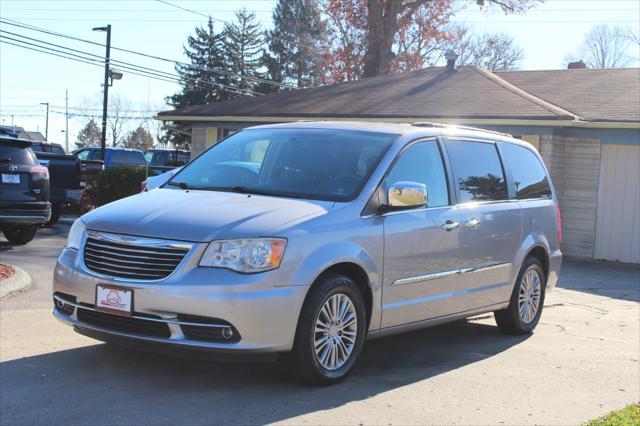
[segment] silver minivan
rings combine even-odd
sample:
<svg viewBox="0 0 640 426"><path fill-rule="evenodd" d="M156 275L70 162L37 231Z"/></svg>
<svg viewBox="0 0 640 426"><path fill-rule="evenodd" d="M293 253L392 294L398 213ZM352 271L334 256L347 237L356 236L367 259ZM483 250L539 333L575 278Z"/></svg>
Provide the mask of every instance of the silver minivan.
<svg viewBox="0 0 640 426"><path fill-rule="evenodd" d="M194 159L160 187L98 208L77 220L71 228L66 248L60 253L53 280L54 315L80 333L103 341L155 350L194 350L212 357L283 356L295 374L310 383L332 383L344 378L350 372L366 340L493 311L499 328L508 333L531 333L540 319L546 292L556 285L561 263L561 218L554 189L542 159L531 145L502 134L475 129L426 123L402 124L327 122L302 122L249 128L233 134Z"/></svg>

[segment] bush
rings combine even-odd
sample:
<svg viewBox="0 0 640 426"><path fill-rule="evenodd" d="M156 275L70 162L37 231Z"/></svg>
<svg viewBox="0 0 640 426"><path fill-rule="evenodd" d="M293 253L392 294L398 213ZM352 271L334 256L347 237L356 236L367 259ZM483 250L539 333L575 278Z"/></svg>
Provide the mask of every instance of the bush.
<svg viewBox="0 0 640 426"><path fill-rule="evenodd" d="M95 184L85 188L85 191L94 206L98 207L111 202L139 193L141 184L147 177L147 172L146 167L132 166L119 166L105 169L98 174Z"/></svg>

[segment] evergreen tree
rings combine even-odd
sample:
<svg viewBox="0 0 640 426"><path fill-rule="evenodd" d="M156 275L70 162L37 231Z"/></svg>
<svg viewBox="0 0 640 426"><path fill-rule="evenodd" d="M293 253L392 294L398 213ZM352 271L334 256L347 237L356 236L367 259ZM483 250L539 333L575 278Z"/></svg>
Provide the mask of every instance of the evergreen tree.
<svg viewBox="0 0 640 426"><path fill-rule="evenodd" d="M94 119L92 117L80 131L77 136L76 143L77 148L81 148L89 146L99 146L101 142L101 130L98 126Z"/></svg>
<svg viewBox="0 0 640 426"><path fill-rule="evenodd" d="M136 129L130 132L124 139L122 145L126 148L135 148L144 151L153 147L154 140L151 134L140 124Z"/></svg>
<svg viewBox="0 0 640 426"><path fill-rule="evenodd" d="M188 37L184 52L191 62L189 65L176 64L176 71L180 78L181 88L179 92L166 98L167 103L176 109L226 100L232 98L234 94L223 88L229 83L226 71L223 35L214 31L213 21L210 17L205 27L196 27L194 35ZM166 125L167 134L171 142L177 146L184 146L189 144L189 137L182 132L172 130L177 130L176 123Z"/></svg>
<svg viewBox="0 0 640 426"><path fill-rule="evenodd" d="M256 91L259 85L258 81L241 77L252 77L265 78L264 72L260 72L263 67L264 49L263 45L264 41L261 25L257 22L255 13L250 13L245 9L236 12L236 22L225 24L224 41L228 73L232 75L229 79L229 85L235 87L240 93L235 94L235 98L244 94L250 95L252 91Z"/></svg>
<svg viewBox="0 0 640 426"><path fill-rule="evenodd" d="M323 57L322 52L327 44L327 25L321 18L321 14L316 0L279 0L273 13L273 29L266 32L266 37L270 53L265 60L269 73L269 77L276 81L299 87L309 87L319 84Z"/></svg>

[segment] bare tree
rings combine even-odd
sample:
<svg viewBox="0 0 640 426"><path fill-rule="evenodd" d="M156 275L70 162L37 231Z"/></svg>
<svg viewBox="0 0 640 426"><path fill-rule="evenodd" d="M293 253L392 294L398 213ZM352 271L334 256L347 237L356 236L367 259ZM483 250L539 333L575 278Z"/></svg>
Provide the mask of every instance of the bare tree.
<svg viewBox="0 0 640 426"><path fill-rule="evenodd" d="M633 61L633 56L629 53L633 42L632 37L636 35L627 28L620 26L596 25L587 34L583 43L578 50L578 57L582 58L589 68L617 68L629 66ZM574 59L576 56L571 54L566 60Z"/></svg>
<svg viewBox="0 0 640 426"><path fill-rule="evenodd" d="M449 48L455 49L459 53L458 65L476 65L489 70L500 70L517 69L524 57L524 51L515 43L514 39L507 34L503 33L489 34L491 33L477 34L473 33L464 27L458 31L458 36Z"/></svg>
<svg viewBox="0 0 640 426"><path fill-rule="evenodd" d="M111 146L115 147L119 145L124 141L125 137L123 133L123 126L128 119L127 114L129 109L129 101L118 95L116 95L109 98L109 110L107 122L107 126L111 142Z"/></svg>

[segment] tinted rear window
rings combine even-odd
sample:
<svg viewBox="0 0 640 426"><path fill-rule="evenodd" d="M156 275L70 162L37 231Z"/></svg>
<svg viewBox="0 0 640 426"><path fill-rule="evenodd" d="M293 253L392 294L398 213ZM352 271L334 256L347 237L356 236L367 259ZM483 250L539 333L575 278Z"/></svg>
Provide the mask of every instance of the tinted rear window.
<svg viewBox="0 0 640 426"><path fill-rule="evenodd" d="M513 179L516 192L517 199L546 198L551 197L551 191L547 175L539 159L533 152L526 148L513 144L505 143L500 146L500 151L506 167L510 168Z"/></svg>
<svg viewBox="0 0 640 426"><path fill-rule="evenodd" d="M6 164L6 159L10 160L10 164L31 165L36 165L37 161L33 152L30 147L22 146L24 147L17 146L10 144L6 144L0 141L0 165Z"/></svg>
<svg viewBox="0 0 640 426"><path fill-rule="evenodd" d="M501 163L495 145L490 143L450 140L447 145L450 153L453 168L456 178L460 195L460 202L503 200L507 198L507 188Z"/></svg>
<svg viewBox="0 0 640 426"><path fill-rule="evenodd" d="M146 161L143 154L137 151L124 151L116 150L111 153L111 164L138 165L145 165Z"/></svg>
<svg viewBox="0 0 640 426"><path fill-rule="evenodd" d="M57 154L65 154L65 152L63 148L59 146L55 145L51 145L51 152Z"/></svg>

